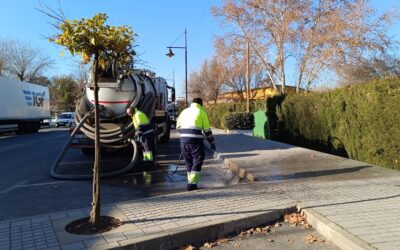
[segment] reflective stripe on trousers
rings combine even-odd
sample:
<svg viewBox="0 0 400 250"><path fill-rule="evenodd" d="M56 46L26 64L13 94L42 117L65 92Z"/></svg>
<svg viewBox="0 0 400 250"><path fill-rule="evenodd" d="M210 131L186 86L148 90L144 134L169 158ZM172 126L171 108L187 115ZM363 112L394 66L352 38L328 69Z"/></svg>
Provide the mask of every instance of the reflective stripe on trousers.
<svg viewBox="0 0 400 250"><path fill-rule="evenodd" d="M153 161L153 155L152 151L143 151L143 161Z"/></svg>
<svg viewBox="0 0 400 250"><path fill-rule="evenodd" d="M180 143L182 155L185 161L186 166L187 170L188 182L190 184L198 184L198 183L200 179L200 173L203 163L205 157L204 146L202 140L201 143L190 144L188 143Z"/></svg>
<svg viewBox="0 0 400 250"><path fill-rule="evenodd" d="M199 183L201 175L201 172L199 171L190 171L192 172L187 172L188 183L191 184L195 184L197 185Z"/></svg>

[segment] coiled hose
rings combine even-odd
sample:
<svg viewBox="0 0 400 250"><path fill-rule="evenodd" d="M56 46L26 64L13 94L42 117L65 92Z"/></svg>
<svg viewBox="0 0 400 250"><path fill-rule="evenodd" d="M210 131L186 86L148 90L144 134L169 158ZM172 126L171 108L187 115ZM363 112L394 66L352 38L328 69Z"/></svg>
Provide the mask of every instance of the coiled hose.
<svg viewBox="0 0 400 250"><path fill-rule="evenodd" d="M87 120L90 117L94 115L92 111L86 114L80 121L75 128L71 134L68 140L54 162L51 167L50 174L53 178L67 180L84 180L92 178L92 174L63 174L57 173L57 168L61 160L67 151L71 142L75 136L75 135ZM104 173L100 173L100 177L104 178L105 177L111 177L116 176L127 173L133 169L137 162L138 158L138 148L137 143L133 140L129 140L133 147L133 153L132 158L129 164L125 167L117 170ZM126 147L126 145L120 145L120 146ZM116 147L115 145L112 147Z"/></svg>

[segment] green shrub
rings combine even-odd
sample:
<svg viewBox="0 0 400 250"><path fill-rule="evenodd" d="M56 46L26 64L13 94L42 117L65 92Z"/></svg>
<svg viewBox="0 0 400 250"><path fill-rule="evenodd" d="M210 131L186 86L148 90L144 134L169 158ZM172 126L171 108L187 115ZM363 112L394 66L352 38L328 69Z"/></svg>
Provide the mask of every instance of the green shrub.
<svg viewBox="0 0 400 250"><path fill-rule="evenodd" d="M229 113L229 114L225 116L225 127L228 129L252 129L254 126L254 120L253 115L252 113L242 112L237 112L233 113Z"/></svg>
<svg viewBox="0 0 400 250"><path fill-rule="evenodd" d="M246 103L244 102L240 102L236 103L224 103L213 105L207 106L206 108L207 114L208 114L211 126L214 127L222 129L226 129L225 124L225 116L233 112L245 112L246 110ZM266 101L264 100L257 100L252 102L251 103L251 112L254 112L260 109L265 110L266 110Z"/></svg>
<svg viewBox="0 0 400 250"><path fill-rule="evenodd" d="M325 93L308 93L290 94L283 96L275 97L268 101L268 112L272 138L293 144L344 155L353 159L400 170L400 79L388 79L361 85L354 85L344 88L339 88Z"/></svg>

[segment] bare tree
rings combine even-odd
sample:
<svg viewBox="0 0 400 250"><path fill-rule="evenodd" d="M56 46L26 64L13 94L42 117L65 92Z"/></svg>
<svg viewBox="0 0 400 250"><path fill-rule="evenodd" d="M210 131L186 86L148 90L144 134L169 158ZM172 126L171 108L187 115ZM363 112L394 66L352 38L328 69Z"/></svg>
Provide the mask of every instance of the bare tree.
<svg viewBox="0 0 400 250"><path fill-rule="evenodd" d="M302 85L307 88L317 79L322 71L331 68L335 70L347 63L370 53L383 53L390 47L392 41L387 34L387 29L396 16L392 13L386 13L375 19L375 14L368 1L360 0L291 0L287 1L275 0L224 0L221 7L214 7L212 11L217 16L222 18L223 22L233 28L223 37L227 40L233 40L239 37L250 43L252 50L262 64L271 84L277 89L277 85L281 84L281 91L284 92L287 79L286 68L290 57L295 59L297 67L296 76L296 84L298 91Z"/></svg>
<svg viewBox="0 0 400 250"><path fill-rule="evenodd" d="M22 43L18 41L10 41L6 49L7 58L7 63L5 66L5 70L9 76L15 77L22 81L31 81L41 74L52 65L52 61L49 57L43 56L39 50L32 47L26 43Z"/></svg>
<svg viewBox="0 0 400 250"><path fill-rule="evenodd" d="M51 109L53 112L70 111L74 111L76 102L78 98L77 91L79 87L73 76L68 75L63 76L57 76L52 79L52 84L50 87L50 93L52 101Z"/></svg>
<svg viewBox="0 0 400 250"><path fill-rule="evenodd" d="M30 82L45 86L50 86L51 84L51 82L49 78L45 76L41 75L38 75L36 76L30 80Z"/></svg>
<svg viewBox="0 0 400 250"><path fill-rule="evenodd" d="M211 101L217 104L217 100L221 92L221 86L223 85L226 78L226 74L225 69L219 60L215 57L210 60L205 60L202 65L200 70L191 74L188 85L190 94L191 96L195 96L202 97L206 101Z"/></svg>
<svg viewBox="0 0 400 250"><path fill-rule="evenodd" d="M340 83L341 85L365 83L370 82L370 81L387 77L391 77L395 78L400 77L400 59L394 56L386 55L381 58L372 58L367 60L363 59L355 64L349 64L339 70Z"/></svg>
<svg viewBox="0 0 400 250"><path fill-rule="evenodd" d="M201 71L198 72L196 71L190 74L188 81L188 94L190 99L191 99L195 97L199 97L203 99L204 101L206 98L206 89L204 85L205 81L203 76L201 75Z"/></svg>
<svg viewBox="0 0 400 250"><path fill-rule="evenodd" d="M8 45L6 41L4 41L0 40L0 76L2 76L4 75L4 71L6 66L8 54L7 56L7 47Z"/></svg>
<svg viewBox="0 0 400 250"><path fill-rule="evenodd" d="M216 38L215 41L216 54L225 68L225 77L224 84L227 90L235 92L238 96L240 101L245 101L246 81L246 65L247 67L246 57L244 53L246 41L237 36L236 39L230 40L225 40L221 38ZM250 53L249 65L251 74L250 77L250 90L261 86L265 86L268 81L265 75L263 68L253 55L254 54ZM254 98L254 94L250 95L250 99Z"/></svg>
<svg viewBox="0 0 400 250"><path fill-rule="evenodd" d="M75 80L78 86L77 90L77 94L78 98L82 97L85 93L86 86L89 82L90 81L89 77L91 72L91 68L89 64L85 64L81 62L75 62L73 66L75 74Z"/></svg>

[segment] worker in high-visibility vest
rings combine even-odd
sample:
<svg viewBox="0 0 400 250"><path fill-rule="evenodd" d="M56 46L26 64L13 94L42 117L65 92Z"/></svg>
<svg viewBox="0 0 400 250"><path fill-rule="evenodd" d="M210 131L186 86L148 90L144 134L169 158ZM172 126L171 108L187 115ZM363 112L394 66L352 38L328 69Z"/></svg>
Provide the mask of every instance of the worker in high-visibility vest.
<svg viewBox="0 0 400 250"><path fill-rule="evenodd" d="M135 130L135 135L136 139L140 142L142 146L143 156L143 162L153 162L154 158L153 159L153 154L155 135L154 128L150 122L150 121L146 114L136 108L131 107L126 110L128 115L132 116L133 123Z"/></svg>
<svg viewBox="0 0 400 250"><path fill-rule="evenodd" d="M187 190L189 191L198 189L198 184L200 180L201 170L205 156L203 140L207 139L210 144L212 149L215 150L215 143L210 126L208 116L202 105L202 98L194 98L191 105L180 113L178 118L176 127L180 132L180 141L181 153L184 158L187 170L187 175L188 181Z"/></svg>

